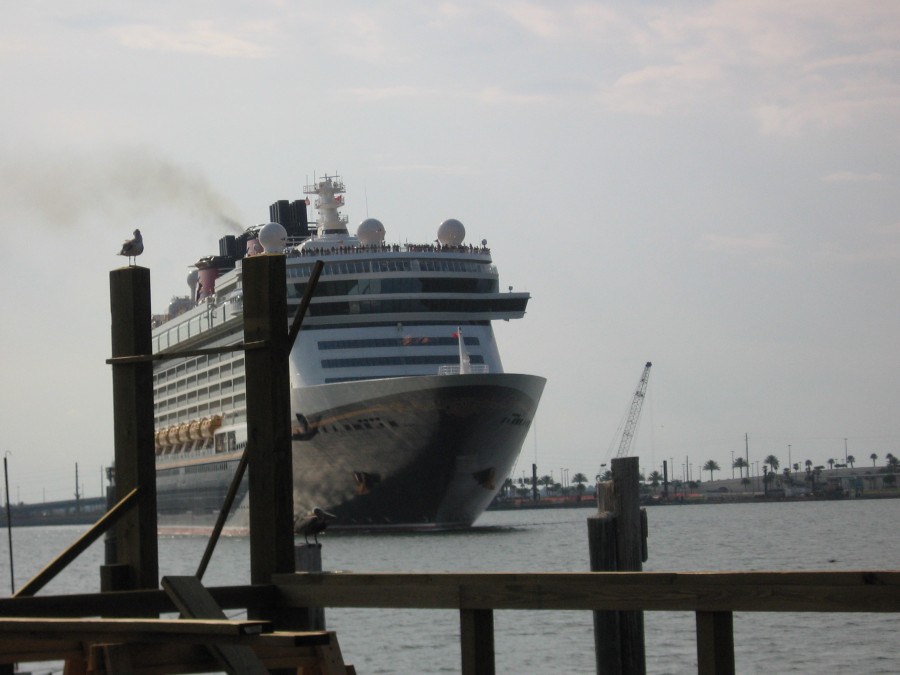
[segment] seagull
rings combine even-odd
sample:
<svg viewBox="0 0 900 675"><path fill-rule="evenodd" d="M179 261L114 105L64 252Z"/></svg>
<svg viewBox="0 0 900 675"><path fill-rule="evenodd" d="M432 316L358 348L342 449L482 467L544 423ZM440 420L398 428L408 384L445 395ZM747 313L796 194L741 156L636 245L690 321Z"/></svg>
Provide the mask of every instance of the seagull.
<svg viewBox="0 0 900 675"><path fill-rule="evenodd" d="M129 265L132 265L132 258L135 258L143 252L143 245L142 236L139 229L135 229L133 233L133 238L129 239L124 242L120 251L119 255L127 256L129 260Z"/></svg>
<svg viewBox="0 0 900 675"><path fill-rule="evenodd" d="M329 522L337 517L333 515L316 506L311 512L304 516L295 519L294 526L294 533L303 535L308 546L308 536L312 535L316 544L318 545L317 534L323 532L327 527Z"/></svg>

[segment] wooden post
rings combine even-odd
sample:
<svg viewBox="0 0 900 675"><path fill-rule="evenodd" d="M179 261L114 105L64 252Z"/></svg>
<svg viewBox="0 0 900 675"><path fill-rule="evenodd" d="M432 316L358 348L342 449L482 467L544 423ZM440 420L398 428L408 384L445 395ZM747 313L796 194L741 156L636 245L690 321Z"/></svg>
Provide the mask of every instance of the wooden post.
<svg viewBox="0 0 900 675"><path fill-rule="evenodd" d="M698 668L699 675L734 675L735 669L733 631L733 613L726 611L696 612Z"/></svg>
<svg viewBox="0 0 900 675"><path fill-rule="evenodd" d="M133 489L138 488L137 505L115 525L115 560L107 563L127 567L127 574L120 575L120 585L128 589L158 589L157 507L155 462L152 363L149 359L128 363L114 362L112 366L115 464L115 502L122 501ZM133 266L110 271L112 357L137 356L150 356L152 351L151 332L150 274L146 268Z"/></svg>
<svg viewBox="0 0 900 675"><path fill-rule="evenodd" d="M598 517L588 520L591 571L641 571L646 555L644 540L646 529L639 500L639 464L637 456L612 459L612 484L605 493L598 492ZM642 674L646 672L644 638L643 613L638 611L617 612L595 612L595 643L598 673Z"/></svg>
<svg viewBox="0 0 900 675"><path fill-rule="evenodd" d="M322 544L309 544L303 543L295 546L295 566L297 572L322 573ZM326 631L325 611L323 607L298 608L297 620L294 624L294 629L309 631Z"/></svg>
<svg viewBox="0 0 900 675"><path fill-rule="evenodd" d="M494 675L495 669L493 611L489 609L461 609L460 614L462 665L461 671L462 675Z"/></svg>
<svg viewBox="0 0 900 675"><path fill-rule="evenodd" d="M286 263L284 255L266 255L247 257L243 262L244 344L261 343L261 348L248 349L245 353L247 406L251 565L251 583L268 584L273 573L294 573L293 524L294 520L292 454L290 432L290 388L288 366L288 331L286 289ZM270 616L258 617L276 620Z"/></svg>
<svg viewBox="0 0 900 675"><path fill-rule="evenodd" d="M593 612L594 620L594 631L595 653L597 673L622 673L622 668L619 623L619 611L595 611ZM588 528L590 563L590 571L616 571L616 549L615 536L616 518L614 513L604 512L587 520Z"/></svg>

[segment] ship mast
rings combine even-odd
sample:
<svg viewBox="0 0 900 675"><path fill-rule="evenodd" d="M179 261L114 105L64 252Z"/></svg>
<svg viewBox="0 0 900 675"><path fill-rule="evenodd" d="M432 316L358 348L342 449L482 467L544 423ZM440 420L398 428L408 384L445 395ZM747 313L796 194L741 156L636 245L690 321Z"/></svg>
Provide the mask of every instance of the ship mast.
<svg viewBox="0 0 900 675"><path fill-rule="evenodd" d="M326 235L348 235L347 227L348 217L339 213L339 209L344 205L343 195L345 191L344 184L338 175L330 176L326 174L323 179L304 187L304 194L311 195L316 195L315 206L318 212L317 223L317 236L322 237Z"/></svg>

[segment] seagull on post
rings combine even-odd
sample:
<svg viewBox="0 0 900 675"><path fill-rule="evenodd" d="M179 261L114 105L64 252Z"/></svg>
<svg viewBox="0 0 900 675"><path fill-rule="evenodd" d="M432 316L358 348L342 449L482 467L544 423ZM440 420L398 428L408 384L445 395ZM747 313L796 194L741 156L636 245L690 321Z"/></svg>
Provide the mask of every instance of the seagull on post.
<svg viewBox="0 0 900 675"><path fill-rule="evenodd" d="M127 256L129 261L129 265L133 264L132 259L135 258L143 252L144 248L141 233L139 229L135 229L133 233L133 238L129 239L124 242L120 251L119 255Z"/></svg>
<svg viewBox="0 0 900 675"><path fill-rule="evenodd" d="M302 517L295 519L294 528L295 533L303 535L308 546L308 537L312 535L316 544L319 543L317 537L318 533L324 532L330 522L336 518L336 516L323 510L319 507L314 507L311 512Z"/></svg>

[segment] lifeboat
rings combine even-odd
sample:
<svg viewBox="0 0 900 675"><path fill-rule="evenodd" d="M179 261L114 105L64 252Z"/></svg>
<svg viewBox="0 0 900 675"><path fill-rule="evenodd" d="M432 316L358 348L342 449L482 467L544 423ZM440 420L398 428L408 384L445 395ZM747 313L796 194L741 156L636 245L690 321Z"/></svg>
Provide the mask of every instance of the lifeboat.
<svg viewBox="0 0 900 675"><path fill-rule="evenodd" d="M185 422L177 426L177 437L179 442L184 443L188 442L190 440L190 436L189 432L190 424L189 422Z"/></svg>
<svg viewBox="0 0 900 675"><path fill-rule="evenodd" d="M194 420L189 423L189 429L188 431L190 440L200 440L202 436L201 433L201 420Z"/></svg>
<svg viewBox="0 0 900 675"><path fill-rule="evenodd" d="M167 436L168 445L174 445L178 444L178 425L172 425L166 430Z"/></svg>
<svg viewBox="0 0 900 675"><path fill-rule="evenodd" d="M222 415L213 415L215 416L201 419L200 428L201 437L205 439L209 439L213 437L215 431L222 425Z"/></svg>

